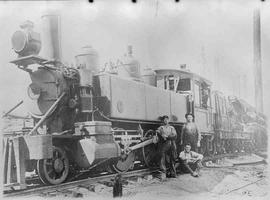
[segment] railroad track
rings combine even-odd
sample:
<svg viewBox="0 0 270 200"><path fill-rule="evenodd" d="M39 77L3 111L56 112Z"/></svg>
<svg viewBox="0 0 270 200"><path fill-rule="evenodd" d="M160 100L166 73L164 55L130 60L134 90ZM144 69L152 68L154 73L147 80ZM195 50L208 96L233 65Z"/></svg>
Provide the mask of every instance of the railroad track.
<svg viewBox="0 0 270 200"><path fill-rule="evenodd" d="M251 153L247 153L243 152L244 153L231 153L221 154L209 156L204 157L203 162L206 162L207 161L221 159L227 157L234 157L248 155Z"/></svg>
<svg viewBox="0 0 270 200"><path fill-rule="evenodd" d="M96 183L100 182L109 181L114 178L117 174L111 174L107 175L104 175L96 177L79 180L65 183L57 185L43 186L38 187L34 188L17 191L13 191L5 194L2 196L11 198L14 197L31 196L35 196L39 194L48 194L57 191L59 192L71 189L81 186L89 186ZM132 177L149 175L154 173L158 171L158 169L139 169L141 170L136 170L124 173L122 175L123 178L128 178Z"/></svg>
<svg viewBox="0 0 270 200"><path fill-rule="evenodd" d="M52 193L56 191L59 192L70 189L75 188L79 186L87 186L92 185L99 182L110 181L116 176L116 173L113 174L103 175L100 176L83 179L69 182L57 185L43 186L40 185L28 188L29 189L14 191L9 191L4 194L4 197L29 196L43 194L47 194ZM138 169L140 170L135 170L124 173L122 173L122 177L125 178L140 176L146 176L144 175L152 174L158 171L158 169ZM232 157L244 155L247 155L247 153L238 153L234 154L225 154L212 156L208 156L203 159L203 163L211 160L221 159L227 157Z"/></svg>
<svg viewBox="0 0 270 200"><path fill-rule="evenodd" d="M232 189L224 194L227 195L228 194L236 191L247 187L251 185L255 184L265 179L267 177L262 177L264 178L261 178L255 181L253 181L249 183L243 185L239 187L237 187L233 189Z"/></svg>

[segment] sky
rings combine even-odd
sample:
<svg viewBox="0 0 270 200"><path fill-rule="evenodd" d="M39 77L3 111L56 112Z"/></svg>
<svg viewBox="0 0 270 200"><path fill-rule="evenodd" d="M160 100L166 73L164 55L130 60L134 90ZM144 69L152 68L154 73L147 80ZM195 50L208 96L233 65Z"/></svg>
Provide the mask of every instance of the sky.
<svg viewBox="0 0 270 200"><path fill-rule="evenodd" d="M226 95L237 95L254 106L253 36L253 12L255 7L259 7L261 11L262 61L264 101L264 113L270 116L270 104L268 100L270 96L270 67L270 58L268 54L270 50L270 11L270 1L248 0L181 0L178 4L173 0L140 0L135 4L127 0L96 0L92 4L83 0L79 1L52 1L48 2L38 1L14 2L0 1L0 39L0 84L1 94L0 99L1 111L6 111L22 99L25 95L29 80L28 74L20 70L10 63L16 56L11 47L11 37L14 32L19 29L19 25L26 20L32 20L35 25L35 31L41 32L41 16L48 9L58 10L61 15L62 50L63 62L70 64L74 62L74 57L79 51L82 46L90 45L97 50L99 54L101 67L110 61L115 62L126 53L127 45L133 45L134 55L140 62L141 68L150 67L178 68L182 64L186 64L188 68L213 82L213 90L220 90ZM23 106L14 113L24 114L26 110Z"/></svg>

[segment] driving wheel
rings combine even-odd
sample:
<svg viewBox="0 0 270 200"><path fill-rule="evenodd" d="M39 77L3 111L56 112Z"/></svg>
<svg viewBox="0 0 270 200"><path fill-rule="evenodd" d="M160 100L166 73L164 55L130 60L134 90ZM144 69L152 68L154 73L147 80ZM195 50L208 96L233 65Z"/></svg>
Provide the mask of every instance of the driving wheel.
<svg viewBox="0 0 270 200"><path fill-rule="evenodd" d="M59 147L53 147L53 157L49 159L46 159L38 160L37 164L37 168L38 174L41 180L44 184L50 184L54 185L59 184L65 181L68 175L69 171L69 161L65 151Z"/></svg>

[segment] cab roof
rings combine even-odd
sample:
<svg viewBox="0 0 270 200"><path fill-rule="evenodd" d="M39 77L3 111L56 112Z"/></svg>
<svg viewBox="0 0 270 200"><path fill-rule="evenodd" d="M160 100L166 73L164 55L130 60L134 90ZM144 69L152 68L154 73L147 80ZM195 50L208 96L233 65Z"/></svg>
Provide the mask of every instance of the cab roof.
<svg viewBox="0 0 270 200"><path fill-rule="evenodd" d="M191 70L183 69L178 69L164 68L160 68L155 70L153 71L155 71L157 75L163 75L161 76L168 75L174 75L181 76L183 78L190 78L197 81L206 83L208 86L212 85L212 82L209 80L197 74L190 71Z"/></svg>

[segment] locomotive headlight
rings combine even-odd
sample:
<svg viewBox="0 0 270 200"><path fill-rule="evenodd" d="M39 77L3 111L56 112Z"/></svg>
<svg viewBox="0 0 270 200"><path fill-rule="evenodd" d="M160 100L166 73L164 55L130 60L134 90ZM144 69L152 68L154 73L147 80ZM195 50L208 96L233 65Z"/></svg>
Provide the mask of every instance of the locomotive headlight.
<svg viewBox="0 0 270 200"><path fill-rule="evenodd" d="M41 92L41 88L36 84L33 83L29 85L28 88L27 93L28 91L28 96L31 98L29 99L36 100L40 97Z"/></svg>
<svg viewBox="0 0 270 200"><path fill-rule="evenodd" d="M30 21L26 21L20 26L23 30L16 31L13 35L11 39L12 45L12 47L14 50L19 56L19 57L23 56L36 55L38 54L41 48L41 45L40 34L33 31L33 23Z"/></svg>
<svg viewBox="0 0 270 200"><path fill-rule="evenodd" d="M27 35L22 31L17 31L13 34L12 39L12 46L14 50L16 53L20 53L25 47L27 43Z"/></svg>

